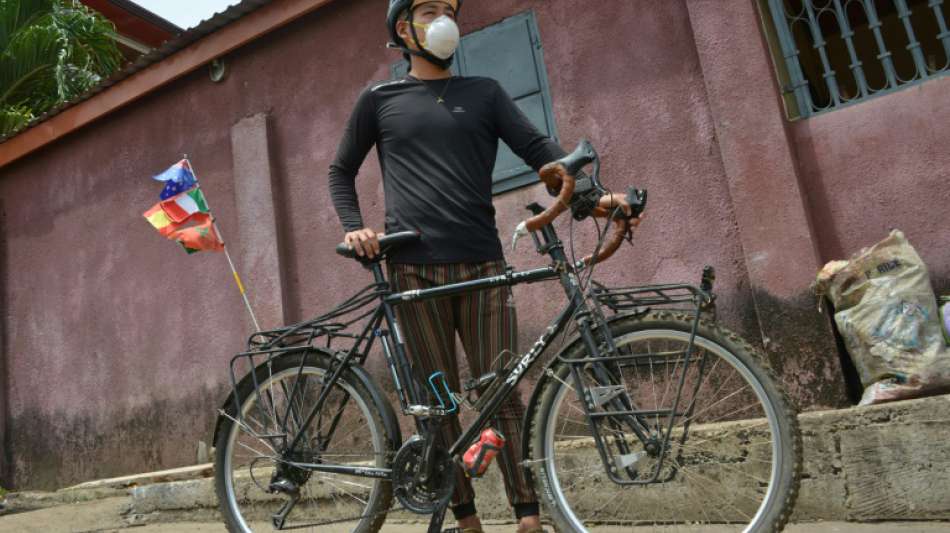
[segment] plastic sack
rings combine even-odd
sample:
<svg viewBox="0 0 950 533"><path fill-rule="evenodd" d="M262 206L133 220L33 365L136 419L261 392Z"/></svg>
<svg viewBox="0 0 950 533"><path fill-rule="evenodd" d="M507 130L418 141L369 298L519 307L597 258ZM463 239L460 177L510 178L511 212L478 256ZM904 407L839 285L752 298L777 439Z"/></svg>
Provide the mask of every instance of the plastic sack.
<svg viewBox="0 0 950 533"><path fill-rule="evenodd" d="M917 397L950 389L950 350L946 347L936 301L926 267L902 232L894 229L887 238L869 248L863 249L849 260L829 262L818 275L817 288L819 294L827 296L835 307L835 321L865 388L860 405Z"/></svg>
<svg viewBox="0 0 950 533"><path fill-rule="evenodd" d="M939 315L943 326L943 332L946 344L950 347L950 296L942 296L938 298Z"/></svg>

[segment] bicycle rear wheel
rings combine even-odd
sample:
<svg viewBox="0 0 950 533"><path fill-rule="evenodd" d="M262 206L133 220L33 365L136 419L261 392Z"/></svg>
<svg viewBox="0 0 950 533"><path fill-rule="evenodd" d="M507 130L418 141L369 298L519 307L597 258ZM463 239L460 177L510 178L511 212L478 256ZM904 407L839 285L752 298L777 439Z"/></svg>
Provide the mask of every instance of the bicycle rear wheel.
<svg viewBox="0 0 950 533"><path fill-rule="evenodd" d="M662 312L612 321L611 329L619 354L637 357L576 366L576 377L567 363L560 363L545 377L531 426L531 466L541 500L560 531L586 531L587 527L602 526L604 531L736 531L759 532L781 531L796 499L801 465L801 443L794 409L752 346L718 325L701 321L688 364L685 357L693 321L691 315ZM590 409L603 442L603 459L584 408ZM566 350L569 358L589 357L581 342ZM675 416L669 418L680 390Z"/></svg>
<svg viewBox="0 0 950 533"><path fill-rule="evenodd" d="M290 462L388 467L393 447L386 430L380 408L362 382L349 370L345 370L334 384L321 410L308 427L302 427L330 374L330 358L313 352L283 356L255 368L257 388L251 375L246 376L238 386L242 417L237 423L234 404L229 406L216 440L215 480L220 509L230 532L272 530L271 521L288 497L267 491L276 473L298 486L301 497L288 516L284 527L322 532L339 531L375 532L381 527L392 500L391 481L310 471L292 466ZM288 460L281 453L299 431L306 433L296 453Z"/></svg>

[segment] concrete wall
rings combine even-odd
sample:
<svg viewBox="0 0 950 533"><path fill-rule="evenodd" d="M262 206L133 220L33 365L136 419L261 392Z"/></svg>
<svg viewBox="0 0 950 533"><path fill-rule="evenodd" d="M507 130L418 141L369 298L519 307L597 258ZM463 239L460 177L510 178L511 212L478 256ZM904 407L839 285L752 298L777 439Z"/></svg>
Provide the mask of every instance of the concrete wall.
<svg viewBox="0 0 950 533"><path fill-rule="evenodd" d="M7 312L6 303L6 296L3 289L6 285L6 231L4 230L6 221L5 206L0 199L0 487L12 477L11 463L12 453L7 426L7 420L9 416L9 384L5 358L7 337L5 329Z"/></svg>
<svg viewBox="0 0 950 533"><path fill-rule="evenodd" d="M792 127L805 193L814 222L822 256L826 260L846 258L861 248L882 239L894 227L902 230L927 264L936 290L950 293L950 233L945 215L950 204L950 98L950 77L945 76L898 92L796 123Z"/></svg>
<svg viewBox="0 0 950 533"><path fill-rule="evenodd" d="M215 406L224 398L228 358L241 348L251 327L221 254L186 255L156 234L140 215L157 200L158 184L148 178L188 152L266 327L310 317L336 303L369 278L363 269L331 252L343 234L326 190L326 171L357 93L373 80L385 79L398 55L382 48L386 38L378 1L335 2L224 57L230 74L218 85L200 70L0 171L0 198L6 210L3 241L4 355L8 374L10 482L20 487L51 487L88 479L193 463L198 439L209 441ZM802 124L789 136L752 2L614 0L609 9L579 10L571 0L499 0L466 5L462 32L474 31L530 8L537 15L560 137L567 148L586 135L602 153L605 184L617 190L631 183L651 190L649 214L632 248L626 247L596 277L610 284L697 280L703 264L716 265L723 322L762 344L794 396L807 408L844 403L835 350L825 319L816 313L806 285L824 256L811 197L799 194L834 162L826 155L814 172L798 160ZM516 287L522 346L531 343L558 308L555 285ZM383 200L378 165L372 152L357 182L366 221L381 229ZM498 227L505 241L531 200L550 200L538 186L497 197ZM914 90L889 96L920 115L906 121L930 121ZM545 263L525 244L507 258L518 269ZM950 257L924 254L937 270L950 268ZM388 382L378 356L368 363L381 382ZM259 194L273 198L273 210L254 202ZM590 243L588 227L577 231L578 243ZM874 240L871 231L845 241Z"/></svg>

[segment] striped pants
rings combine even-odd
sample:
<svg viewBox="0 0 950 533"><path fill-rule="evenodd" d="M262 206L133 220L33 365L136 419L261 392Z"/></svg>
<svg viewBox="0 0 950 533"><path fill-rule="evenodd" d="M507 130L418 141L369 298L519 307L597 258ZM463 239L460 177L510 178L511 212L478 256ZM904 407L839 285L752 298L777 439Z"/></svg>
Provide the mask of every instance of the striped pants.
<svg viewBox="0 0 950 533"><path fill-rule="evenodd" d="M471 376L478 377L498 368L517 353L517 330L515 308L510 287L497 287L476 292L397 305L396 314L417 379L428 388L427 378L436 371L444 371L450 390L461 392L456 346L456 332L465 351ZM520 397L515 391L497 412L492 426L502 432L506 439L505 448L496 458L502 470L507 496L518 517L537 514L537 497L519 464L523 457L521 442L521 424L524 408ZM434 264L389 264L390 283L395 291L415 290L502 274L505 270L505 261L498 260L482 263ZM459 467L457 474L458 484L452 499L452 509L457 519L474 514L474 493L470 481ZM443 428L444 443L453 443L461 436L461 429L458 417L447 418Z"/></svg>

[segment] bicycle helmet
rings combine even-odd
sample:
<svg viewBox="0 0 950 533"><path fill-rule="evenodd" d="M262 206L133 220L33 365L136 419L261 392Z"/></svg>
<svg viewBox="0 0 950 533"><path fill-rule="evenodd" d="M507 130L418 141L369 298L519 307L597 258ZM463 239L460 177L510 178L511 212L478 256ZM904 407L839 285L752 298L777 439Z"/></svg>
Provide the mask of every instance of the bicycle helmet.
<svg viewBox="0 0 950 533"><path fill-rule="evenodd" d="M423 58L443 69L449 68L454 60L454 55L446 59L442 59L432 54L420 44L413 21L413 12L411 8L418 4L433 0L390 0L387 15L387 25L391 40L386 46L401 50L407 61L409 60L409 55L415 55ZM412 37L418 50L413 50L408 47L406 42L397 34L396 25L402 15L407 11ZM463 0L456 0L456 13L462 9Z"/></svg>

